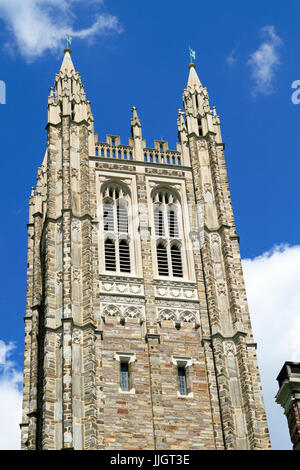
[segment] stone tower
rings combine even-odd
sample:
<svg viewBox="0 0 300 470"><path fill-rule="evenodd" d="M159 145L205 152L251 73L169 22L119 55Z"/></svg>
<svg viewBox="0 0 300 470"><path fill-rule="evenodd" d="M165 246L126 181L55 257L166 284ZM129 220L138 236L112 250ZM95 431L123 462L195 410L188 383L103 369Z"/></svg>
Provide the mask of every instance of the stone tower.
<svg viewBox="0 0 300 470"><path fill-rule="evenodd" d="M155 141L153 148L147 147L136 108L132 108L131 133L128 145L121 144L119 136L107 134L105 142L99 142L94 130L94 119L79 74L74 69L69 50L66 48L62 65L48 99L47 150L29 201L27 307L25 319L25 356L22 433L22 449L268 449L270 445L256 356L256 345L253 340L225 164L219 117L210 105L207 90L202 86L192 63L183 96L184 112L179 109L177 150L170 150L166 141Z"/></svg>
<svg viewBox="0 0 300 470"><path fill-rule="evenodd" d="M279 390L276 396L276 402L281 405L287 418L291 440L293 445L293 450L300 450L300 363L292 362L285 362L277 378Z"/></svg>

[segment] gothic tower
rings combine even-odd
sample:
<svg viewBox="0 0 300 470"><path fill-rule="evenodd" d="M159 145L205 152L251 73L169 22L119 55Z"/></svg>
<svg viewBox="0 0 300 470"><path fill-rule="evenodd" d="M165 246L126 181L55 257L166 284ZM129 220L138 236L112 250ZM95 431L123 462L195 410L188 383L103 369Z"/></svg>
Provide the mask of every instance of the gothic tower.
<svg viewBox="0 0 300 470"><path fill-rule="evenodd" d="M268 449L270 445L256 356L256 345L253 340L225 164L219 117L210 105L207 90L202 86L192 62L183 96L184 112L179 109L177 150L170 150L166 141L155 141L153 148L147 147L136 108L132 108L131 135L128 145L121 144L119 136L107 135L106 142L99 142L94 130L94 119L79 75L72 63L70 49L66 49L62 65L48 99L47 150L29 201L27 306L25 320L25 353L22 434L22 449Z"/></svg>

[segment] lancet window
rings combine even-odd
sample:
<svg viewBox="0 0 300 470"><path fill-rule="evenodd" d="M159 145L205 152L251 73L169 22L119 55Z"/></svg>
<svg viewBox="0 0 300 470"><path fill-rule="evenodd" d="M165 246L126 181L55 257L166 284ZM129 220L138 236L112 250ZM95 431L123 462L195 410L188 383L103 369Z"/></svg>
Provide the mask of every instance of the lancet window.
<svg viewBox="0 0 300 470"><path fill-rule="evenodd" d="M105 271L120 273L131 273L131 246L129 234L129 214L130 196L128 191L120 185L116 183L111 183L105 186L102 192L103 219Z"/></svg>
<svg viewBox="0 0 300 470"><path fill-rule="evenodd" d="M181 219L181 208L179 200L176 194L167 189L160 189L155 191L152 198L154 226L156 250L157 272L158 276L163 276L181 278L183 277L182 250L181 231L180 225Z"/></svg>

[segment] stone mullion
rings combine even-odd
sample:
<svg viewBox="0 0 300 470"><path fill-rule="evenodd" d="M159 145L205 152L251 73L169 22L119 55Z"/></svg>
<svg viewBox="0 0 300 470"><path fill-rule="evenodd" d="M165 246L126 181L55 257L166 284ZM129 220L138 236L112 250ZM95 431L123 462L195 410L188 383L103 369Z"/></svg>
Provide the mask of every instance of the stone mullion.
<svg viewBox="0 0 300 470"><path fill-rule="evenodd" d="M34 232L33 261L33 280L32 303L32 318L31 341L31 356L30 361L31 365L30 378L30 397L29 410L28 449L32 450L36 449L37 441L36 442L37 435L38 405L38 376L39 372L38 368L39 358L39 320L40 306L42 298L41 260L40 257L40 244L42 229L42 217L40 213L36 213L34 216Z"/></svg>
<svg viewBox="0 0 300 470"><path fill-rule="evenodd" d="M236 233L225 162L223 151L219 155L213 137L209 145L212 176L217 183L214 187L218 213L220 223L224 225L220 233L222 246L222 253L226 276L226 282L228 290L229 306L231 317L235 331L247 331L248 341L253 341L251 324L248 309L242 310L241 305L244 307L246 300L247 302L241 265L240 255ZM261 448L259 440L255 438L257 423L257 415L255 410L257 405L254 398L253 387L255 380L250 370L249 359L245 345L237 351L236 355L241 383L241 387L244 404L244 412L247 423L249 444L252 449ZM265 433L265 442L267 448L268 446L268 433ZM254 376L258 371L257 364L255 364L254 371ZM264 410L263 403L260 410ZM239 338L241 342L244 335ZM265 420L265 428L268 426ZM262 404L262 397L260 401Z"/></svg>
<svg viewBox="0 0 300 470"><path fill-rule="evenodd" d="M215 140L214 136L210 135L208 141L208 149L209 153L210 169L213 186L214 193L219 224L221 225L228 225L229 223L226 211L226 206L224 198L223 186L220 173L218 156L216 148Z"/></svg>
<svg viewBox="0 0 300 470"><path fill-rule="evenodd" d="M241 387L245 405L245 414L247 427L249 435L249 446L251 450L266 449L270 448L270 443L266 417L259 375L255 350L256 348L254 344L248 346L244 337L240 337L237 346L237 357L240 374Z"/></svg>
<svg viewBox="0 0 300 470"><path fill-rule="evenodd" d="M83 330L83 385L84 407L84 416L83 420L84 436L84 449L89 450L97 450L97 400L96 377L95 378L96 370L96 362L95 339L95 328L90 325Z"/></svg>
<svg viewBox="0 0 300 470"><path fill-rule="evenodd" d="M226 449L231 449L235 448L234 435L234 425L231 400L228 379L226 372L225 359L222 346L223 342L218 333L222 331L222 327L220 321L220 313L217 301L217 296L214 276L212 270L212 255L210 249L209 234L205 233L204 239L205 239L202 251L203 266L208 306L208 310L210 314L212 337L212 344L214 353L215 369L219 400L221 409L222 428L223 428L222 432L224 436ZM219 335L216 337L216 333Z"/></svg>
<svg viewBox="0 0 300 470"><path fill-rule="evenodd" d="M211 409L215 440L216 449L220 450L224 449L224 444L220 411L220 404L218 394L213 353L211 349L211 336L209 319L208 314L205 287L203 275L203 270L199 239L193 241L193 254L199 302L200 325L201 335L204 350L206 369L211 405ZM197 219L195 196L195 192L192 183L186 183L187 193L187 201L189 206L192 210L191 225L191 229L192 233L197 233L199 230ZM195 188L201 188L200 179L198 170L197 185L195 182ZM201 197L200 192L197 196Z"/></svg>
<svg viewBox="0 0 300 470"><path fill-rule="evenodd" d="M63 415L63 448L73 448L73 427L72 392L72 298L71 255L71 187L70 164L70 116L63 116L62 119L62 212L62 253L63 259L62 268L62 285L63 311L62 326L63 338L62 363L63 371L62 375Z"/></svg>
<svg viewBox="0 0 300 470"><path fill-rule="evenodd" d="M244 305L246 300L246 294L244 286L240 257L238 247L236 250L236 256L234 256L232 248L233 243L238 244L237 240L230 240L230 229L225 230L222 238L223 242L222 250L224 254L224 260L230 303L230 309L235 327L238 332L241 328L247 332L247 341L253 342L252 330L250 321L250 317L247 309L242 312L240 304ZM258 421L261 421L261 427L267 428L262 396L262 392L254 394L253 388L258 372L257 362L250 367L247 351L247 346L242 343L236 354L238 362L245 416L247 424L249 444L250 448L255 449L261 448L260 440L257 436ZM235 258L240 266L240 283L243 285L238 285L238 280L237 268L234 263ZM264 448L268 448L269 444L268 432L264 432ZM257 418L257 410L260 409L261 418ZM257 400L253 397L258 395L262 397Z"/></svg>
<svg viewBox="0 0 300 470"><path fill-rule="evenodd" d="M141 240L142 267L144 283L145 303L145 312L146 320L145 325L146 335L146 339L148 346L149 370L149 381L152 411L153 429L153 449L160 449L165 448L163 443L164 427L164 414L161 406L162 394L162 390L160 378L157 374L159 365L155 365L155 359L159 358L159 334L156 311L153 272L151 237L149 229L149 220L147 194L147 189L145 176L141 174L137 174L137 192L139 211L139 217Z"/></svg>
<svg viewBox="0 0 300 470"><path fill-rule="evenodd" d="M91 215L90 206L90 186L89 163L88 140L88 129L86 123L80 123L79 137L80 159L80 209L81 215Z"/></svg>
<svg viewBox="0 0 300 470"><path fill-rule="evenodd" d="M42 395L41 400L43 404L43 410L42 425L39 432L40 436L42 449L55 449L55 435L54 431L55 427L56 383L55 335L49 329L55 326L57 302L56 296L56 223L48 219L45 226L45 238L43 246L43 304L44 308L43 315L44 315L42 329L43 344L42 346L43 356L42 360L43 376Z"/></svg>
<svg viewBox="0 0 300 470"><path fill-rule="evenodd" d="M104 413L105 399L103 396L103 379L102 356L102 321L100 315L100 294L99 271L99 263L98 240L99 233L98 226L98 222L92 222L92 283L93 321L96 327L95 334L95 382L96 404L95 414L96 430L94 434L96 437L96 447L98 450L105 449L104 434ZM96 189L96 173L94 167L90 167L89 171L90 191L90 198L89 196L91 216L95 219L97 208Z"/></svg>
<svg viewBox="0 0 300 470"><path fill-rule="evenodd" d="M93 307L93 263L92 228L92 224L89 218L82 221L82 294L83 324L88 326L84 331L83 354L84 397L84 432L85 444L84 448L93 449L97 449L97 405L96 382L96 363L95 336L94 332L95 326Z"/></svg>
<svg viewBox="0 0 300 470"><path fill-rule="evenodd" d="M55 333L46 330L45 332L44 347L44 357L43 366L44 370L43 377L44 375L43 386L43 410L42 443L42 449L49 450L55 450L55 417L56 395L56 370L55 349L56 337Z"/></svg>
<svg viewBox="0 0 300 470"><path fill-rule="evenodd" d="M93 255L95 247L93 244L93 233L91 207L90 172L90 168L88 148L88 128L86 122L81 122L79 129L80 169L80 214L84 218L81 223L81 265L82 287L82 319L83 325L87 325L83 332L83 379L84 383L83 388L84 392L83 395L84 417L83 421L84 433L84 448L89 449L97 449L97 397L96 358L95 319L93 299L94 295L94 262ZM98 279L98 272L95 278Z"/></svg>
<svg viewBox="0 0 300 470"><path fill-rule="evenodd" d="M96 337L95 348L96 352L95 356L96 360L95 368L96 376L97 411L97 450L105 450L104 427L104 415L105 399L103 391L103 374L102 351L102 339L100 331L96 331Z"/></svg>
<svg viewBox="0 0 300 470"><path fill-rule="evenodd" d="M48 217L56 218L56 195L57 190L56 186L57 182L57 172L62 169L58 167L59 164L61 148L60 149L61 130L60 128L49 124L48 127L47 158L47 213Z"/></svg>
<svg viewBox="0 0 300 470"><path fill-rule="evenodd" d="M212 341L214 364L216 379L216 387L218 391L218 398L220 409L220 420L222 423L222 435L226 449L234 448L235 444L234 439L234 425L233 416L230 411L232 406L228 380L225 373L225 361L224 354L220 351L222 344L222 340L215 338L215 334L222 331L220 312L217 300L217 296L215 278L213 268L213 260L210 245L209 234L206 229L206 222L204 219L204 233L200 241L201 247L201 264L203 271L210 328L209 339L212 335ZM197 147L197 137L191 135L190 140L190 151L196 203L198 209L204 206L203 196L204 190L202 181L200 160ZM220 186L219 178L215 181L216 174L212 172L211 176L214 189L216 203L220 208L221 204L221 199L218 190ZM220 432L219 434L219 443L220 441Z"/></svg>
<svg viewBox="0 0 300 470"><path fill-rule="evenodd" d="M232 323L234 329L239 330L244 327L241 324L241 310L238 302L238 298L236 281L236 276L232 268L233 257L231 251L231 243L230 234L235 236L235 228L234 224L228 228L229 224L233 222L233 213L231 203L228 211L228 202L225 202L226 189L224 179L224 167L223 170L223 178L221 178L220 163L214 138L211 135L209 147L210 162L214 187L218 218L222 228L221 233L222 254L225 270L229 304L229 310ZM247 362L241 365L241 358L237 352L235 355L239 365L239 374L248 366ZM251 398L249 392L242 392L246 409ZM232 402L230 390L228 390L231 406L227 408L231 410L231 415L234 416L235 412L232 406ZM248 423L248 429L253 426L253 422ZM232 435L236 436L235 431ZM231 447L232 443L227 444ZM223 421L226 421L225 416ZM230 436L229 441L232 441ZM231 435L229 430L229 435ZM236 443L234 447L236 448Z"/></svg>
<svg viewBox="0 0 300 470"><path fill-rule="evenodd" d="M26 309L26 314L24 318L25 326L24 358L23 390L22 418L21 435L21 445L22 449L27 449L29 417L28 419L30 396L30 382L31 360L31 341L32 319L32 314L31 310L33 291L33 250L34 246L33 239L33 224L28 224L28 238L27 261L27 286Z"/></svg>

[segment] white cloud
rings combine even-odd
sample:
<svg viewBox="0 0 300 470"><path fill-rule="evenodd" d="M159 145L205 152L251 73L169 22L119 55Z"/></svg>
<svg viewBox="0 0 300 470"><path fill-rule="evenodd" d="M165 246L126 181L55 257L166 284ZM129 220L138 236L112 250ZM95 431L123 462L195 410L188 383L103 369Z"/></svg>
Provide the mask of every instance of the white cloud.
<svg viewBox="0 0 300 470"><path fill-rule="evenodd" d="M104 0L0 0L0 18L4 21L9 35L9 40L5 43L5 48L12 54L16 49L29 63L39 57L47 50L54 52L63 47L66 34L83 39L95 37L97 34L120 33L122 30L117 17L107 14L97 14L93 23L90 27L83 29L75 30L74 25L76 18L74 7L80 3L85 6L90 3L96 6L103 3Z"/></svg>
<svg viewBox="0 0 300 470"><path fill-rule="evenodd" d="M252 78L254 79L255 85L253 91L253 96L259 93L267 95L274 92L274 86L275 72L280 63L279 53L279 49L282 44L282 41L280 37L276 35L274 26L272 24L261 29L261 35L265 38L256 51L251 54L248 63L252 70Z"/></svg>
<svg viewBox="0 0 300 470"><path fill-rule="evenodd" d="M275 396L278 391L278 385L276 379L285 361L300 361L300 246L294 246L280 245L256 258L243 260L243 267L254 337L258 345L258 359L263 387L263 391L271 437L273 449L291 449L287 420L280 405L275 402Z"/></svg>
<svg viewBox="0 0 300 470"><path fill-rule="evenodd" d="M11 341L8 345L0 339L0 450L5 450L20 449L20 431L19 424L21 423L22 395L21 387L23 378L22 373L17 370L14 362L10 360L11 353L15 347Z"/></svg>

